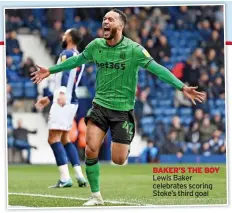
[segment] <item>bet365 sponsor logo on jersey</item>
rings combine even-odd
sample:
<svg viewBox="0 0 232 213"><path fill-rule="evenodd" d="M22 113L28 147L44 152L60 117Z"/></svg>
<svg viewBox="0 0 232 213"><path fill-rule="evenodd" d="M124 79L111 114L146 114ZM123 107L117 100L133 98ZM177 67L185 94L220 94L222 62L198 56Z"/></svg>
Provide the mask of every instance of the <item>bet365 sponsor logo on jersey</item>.
<svg viewBox="0 0 232 213"><path fill-rule="evenodd" d="M100 63L96 61L96 65L100 68L112 69L121 70L125 70L126 64L124 63L120 63L108 62Z"/></svg>

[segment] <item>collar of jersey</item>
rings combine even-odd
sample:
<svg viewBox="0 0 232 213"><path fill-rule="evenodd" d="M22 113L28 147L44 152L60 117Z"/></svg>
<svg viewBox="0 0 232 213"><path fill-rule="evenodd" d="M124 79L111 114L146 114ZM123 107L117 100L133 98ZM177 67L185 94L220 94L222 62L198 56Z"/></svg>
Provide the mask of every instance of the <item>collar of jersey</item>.
<svg viewBox="0 0 232 213"><path fill-rule="evenodd" d="M111 46L112 45L107 45L109 44L105 41L107 46L110 47L114 47L118 45L123 41L124 37L122 34L122 37L120 41L116 44Z"/></svg>

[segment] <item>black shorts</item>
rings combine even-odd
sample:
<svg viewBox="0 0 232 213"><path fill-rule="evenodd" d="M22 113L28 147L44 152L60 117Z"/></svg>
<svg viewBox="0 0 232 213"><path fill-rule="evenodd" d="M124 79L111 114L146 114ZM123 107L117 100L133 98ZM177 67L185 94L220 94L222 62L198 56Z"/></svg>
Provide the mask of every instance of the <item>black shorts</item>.
<svg viewBox="0 0 232 213"><path fill-rule="evenodd" d="M130 144L134 137L135 131L135 119L134 112L133 110L127 111L119 111L108 109L99 105L95 103L94 102L92 107L88 112L86 118L85 116L85 120L86 126L89 119L90 120L94 123L102 130L106 133L108 130L109 127L110 129L113 143L114 142L125 144Z"/></svg>

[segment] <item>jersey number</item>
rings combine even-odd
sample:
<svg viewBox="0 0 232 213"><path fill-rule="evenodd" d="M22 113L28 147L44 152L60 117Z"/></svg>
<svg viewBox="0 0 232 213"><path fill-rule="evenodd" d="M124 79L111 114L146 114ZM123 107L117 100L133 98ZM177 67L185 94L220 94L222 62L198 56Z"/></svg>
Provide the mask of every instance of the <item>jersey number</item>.
<svg viewBox="0 0 232 213"><path fill-rule="evenodd" d="M125 121L122 126L122 128L127 130L127 132L131 135L133 135L133 131L132 131L134 127L134 124L130 122Z"/></svg>

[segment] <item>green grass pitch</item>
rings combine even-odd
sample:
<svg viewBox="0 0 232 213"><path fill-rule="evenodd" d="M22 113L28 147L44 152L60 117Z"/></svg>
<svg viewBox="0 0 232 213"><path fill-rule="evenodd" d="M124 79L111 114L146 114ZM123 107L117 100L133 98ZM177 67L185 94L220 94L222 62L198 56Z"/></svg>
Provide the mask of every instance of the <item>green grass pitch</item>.
<svg viewBox="0 0 232 213"><path fill-rule="evenodd" d="M163 164L156 165L152 164L142 165L138 164L122 166L115 166L107 164L101 164L101 175L100 177L101 191L106 206L125 206L148 205L197 205L220 204L227 204L226 167L224 164L218 165L207 164L195 165L188 164L184 165L161 165ZM58 171L55 165L10 165L8 168L8 205L13 206L42 207L80 207L87 200L90 195L90 187L84 188L78 188L72 169L70 166L70 173L73 179L74 185L70 188L52 189L48 189L48 186L54 184L59 179ZM192 180L189 182L185 181L177 183L193 184L198 184L205 183L213 185L213 189L208 192L208 196L204 196L197 198L194 196L153 196L153 184L158 182L153 181L153 177L152 168L156 166L162 167L179 166L203 166L217 166L221 168L218 174L190 174L186 173L185 175L192 175ZM170 181L163 181L159 183L176 183L178 182ZM164 176L167 174L158 174ZM176 192L178 189L174 189Z"/></svg>

